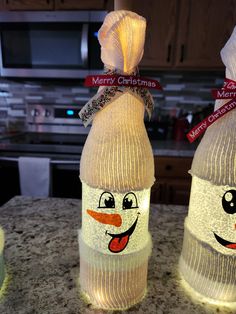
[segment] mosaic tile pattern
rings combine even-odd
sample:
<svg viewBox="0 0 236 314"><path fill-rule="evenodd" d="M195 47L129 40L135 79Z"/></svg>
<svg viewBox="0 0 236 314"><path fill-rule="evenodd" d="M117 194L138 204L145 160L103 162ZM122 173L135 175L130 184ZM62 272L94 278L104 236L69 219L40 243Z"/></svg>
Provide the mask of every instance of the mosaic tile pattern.
<svg viewBox="0 0 236 314"><path fill-rule="evenodd" d="M61 104L79 104L81 97L92 95L98 90L93 88L90 89L83 87L83 81L79 80L77 81L59 80L55 81L49 80L22 80L6 79L2 78L0 81L0 133L7 131L17 131L25 128L26 103L40 103ZM153 72L141 72L141 75L146 76L153 77L159 80L164 90L163 92L156 91L152 91L155 102L155 111L153 117L153 121L157 120L157 117L161 115L171 115L177 116L182 112L195 111L214 103L210 92L213 87L218 88L222 86L225 73L212 71L210 72L168 72L164 71L159 73Z"/></svg>

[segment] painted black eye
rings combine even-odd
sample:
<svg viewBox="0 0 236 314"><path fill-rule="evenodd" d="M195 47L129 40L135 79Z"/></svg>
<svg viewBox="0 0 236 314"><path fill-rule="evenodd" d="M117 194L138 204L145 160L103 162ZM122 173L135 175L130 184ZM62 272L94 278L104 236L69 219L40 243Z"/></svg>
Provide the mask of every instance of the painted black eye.
<svg viewBox="0 0 236 314"><path fill-rule="evenodd" d="M139 208L138 207L138 205L136 195L132 192L130 192L126 194L123 199L123 209Z"/></svg>
<svg viewBox="0 0 236 314"><path fill-rule="evenodd" d="M225 212L229 214L233 214L236 213L236 190L229 190L227 191L226 191L222 198L222 205Z"/></svg>
<svg viewBox="0 0 236 314"><path fill-rule="evenodd" d="M113 195L109 192L103 192L100 197L99 201L99 205L98 208L115 208L115 201Z"/></svg>

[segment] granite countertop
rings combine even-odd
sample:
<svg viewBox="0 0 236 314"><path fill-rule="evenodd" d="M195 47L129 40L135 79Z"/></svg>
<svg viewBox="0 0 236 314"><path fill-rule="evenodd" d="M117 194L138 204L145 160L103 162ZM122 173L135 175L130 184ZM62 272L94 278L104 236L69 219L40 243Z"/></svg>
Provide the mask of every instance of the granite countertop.
<svg viewBox="0 0 236 314"><path fill-rule="evenodd" d="M5 257L9 278L4 294L0 299L0 314L9 314L90 314L113 313L100 310L93 309L91 305L84 303L80 296L78 285L79 265L79 254L77 238L77 231L81 224L81 201L72 199L15 197L0 209L0 224L6 232ZM132 313L165 314L172 313L176 314L235 313L225 308L219 308L213 305L207 305L202 302L193 301L185 292L180 284L180 280L177 269L178 260L181 250L183 234L183 222L188 207L180 206L152 205L150 215L150 229L153 239L153 251L149 262L147 295L141 303L126 311L119 311L115 313Z"/></svg>

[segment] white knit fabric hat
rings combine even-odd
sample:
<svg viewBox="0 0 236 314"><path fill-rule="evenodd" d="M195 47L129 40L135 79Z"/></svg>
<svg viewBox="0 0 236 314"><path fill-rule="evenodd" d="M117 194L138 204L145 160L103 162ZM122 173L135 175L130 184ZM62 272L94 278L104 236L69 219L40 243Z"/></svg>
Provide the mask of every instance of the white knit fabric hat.
<svg viewBox="0 0 236 314"><path fill-rule="evenodd" d="M144 123L144 103L127 90L122 95L106 106L96 114L82 153L80 164L80 179L92 187L106 189L121 192L129 190L140 190L151 187L154 182L154 162L152 150L147 134ZM146 24L145 19L132 12L126 11L115 11L108 14L99 32L99 38L102 48L102 59L105 65L111 68L115 68L126 74L136 68L143 54L143 50Z"/></svg>
<svg viewBox="0 0 236 314"><path fill-rule="evenodd" d="M181 274L184 279L192 288L208 298L219 300L226 302L235 302L236 298L236 284L235 286L236 278L236 261L235 256L220 253L211 246L204 242L199 240L197 237L192 234L185 221L184 238L183 246L180 259L179 268Z"/></svg>
<svg viewBox="0 0 236 314"><path fill-rule="evenodd" d="M85 243L81 233L79 233L80 261L80 284L82 289L82 293L88 302L92 302L95 307L106 309L126 309L141 301L145 295L147 286L147 273L148 259L151 253L151 237L146 246L142 249L136 252L130 254L118 256L116 255L108 255L92 249Z"/></svg>
<svg viewBox="0 0 236 314"><path fill-rule="evenodd" d="M236 186L236 108L219 119L210 126L205 133L195 153L191 169L191 173L202 179L209 181L216 185L223 185ZM233 80L236 80L236 27L231 36L221 51L221 58L226 67L226 77ZM216 100L215 105L215 110L219 109L219 108L231 99Z"/></svg>
<svg viewBox="0 0 236 314"><path fill-rule="evenodd" d="M128 74L135 70L141 59L143 55L144 44L145 40L146 20L141 16L133 12L124 10L120 10L118 11L112 12L107 15L102 26L99 31L98 36L99 41L101 46L101 58L105 66L111 69L116 69L124 73Z"/></svg>

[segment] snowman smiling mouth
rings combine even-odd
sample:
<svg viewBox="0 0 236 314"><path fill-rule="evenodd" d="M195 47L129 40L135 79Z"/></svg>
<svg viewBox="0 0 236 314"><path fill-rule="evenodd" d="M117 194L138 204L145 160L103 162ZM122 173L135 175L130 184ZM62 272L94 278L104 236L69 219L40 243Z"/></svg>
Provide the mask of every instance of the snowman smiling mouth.
<svg viewBox="0 0 236 314"><path fill-rule="evenodd" d="M125 249L129 241L130 236L131 236L135 229L137 224L138 218L140 213L138 213L138 215L136 219L129 229L122 233L118 234L113 234L106 231L106 234L111 236L112 238L109 243L108 245L108 249L113 253L119 253Z"/></svg>
<svg viewBox="0 0 236 314"><path fill-rule="evenodd" d="M213 232L215 237L218 242L219 243L223 246L230 249L236 249L236 243L228 241L222 238Z"/></svg>

